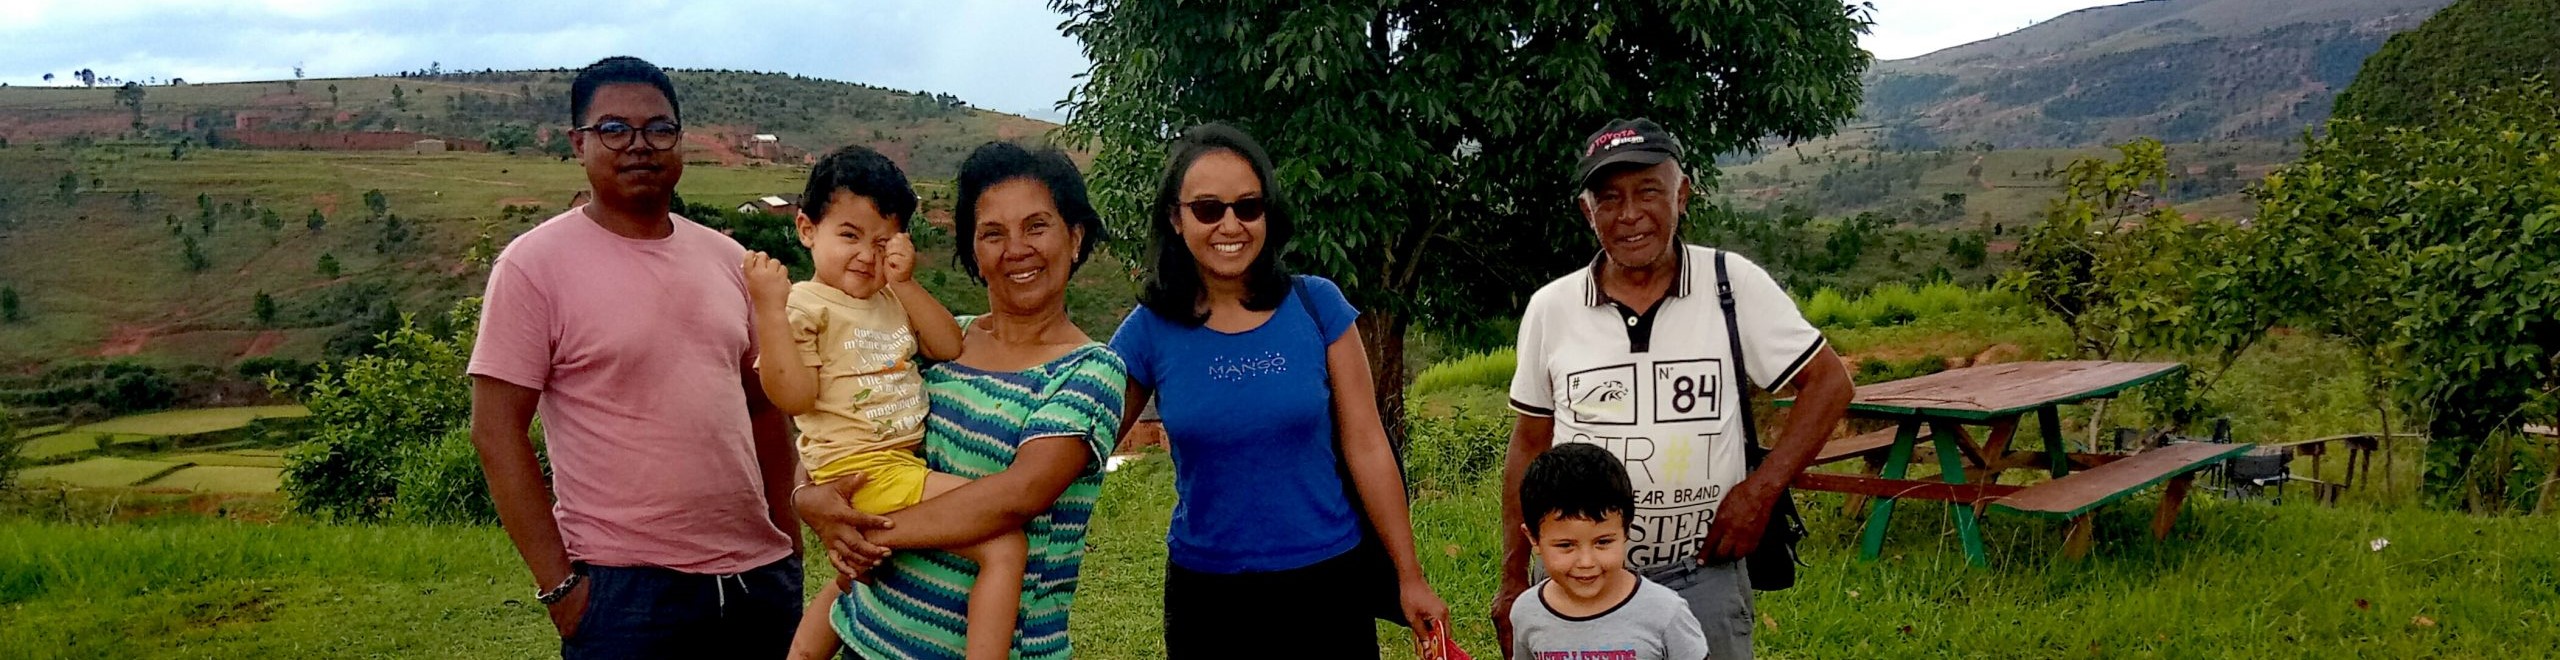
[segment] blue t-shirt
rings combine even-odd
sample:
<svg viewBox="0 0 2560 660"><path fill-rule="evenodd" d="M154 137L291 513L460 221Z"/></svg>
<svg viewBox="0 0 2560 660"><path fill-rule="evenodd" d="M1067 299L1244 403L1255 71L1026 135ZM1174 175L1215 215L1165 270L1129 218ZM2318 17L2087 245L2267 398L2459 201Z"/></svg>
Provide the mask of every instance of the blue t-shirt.
<svg viewBox="0 0 2560 660"><path fill-rule="evenodd" d="M1178 498L1168 536L1170 561L1189 570L1225 574L1300 569L1348 551L1360 541L1359 523L1339 475L1326 349L1349 329L1359 315L1332 281L1303 275L1265 323L1241 334L1179 325L1142 306L1132 312L1110 341L1136 383L1154 391L1175 466Z"/></svg>

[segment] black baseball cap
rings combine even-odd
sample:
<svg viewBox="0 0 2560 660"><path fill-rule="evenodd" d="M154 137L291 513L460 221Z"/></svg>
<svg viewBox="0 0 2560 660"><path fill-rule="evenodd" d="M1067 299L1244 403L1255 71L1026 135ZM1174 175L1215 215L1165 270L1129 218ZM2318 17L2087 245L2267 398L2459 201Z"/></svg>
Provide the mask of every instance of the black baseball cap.
<svg viewBox="0 0 2560 660"><path fill-rule="evenodd" d="M1677 138L1648 118L1614 120L1587 138L1581 150L1576 169L1576 182L1584 189L1591 187L1593 176L1602 170L1617 165L1653 166L1666 160L1685 158L1685 150Z"/></svg>

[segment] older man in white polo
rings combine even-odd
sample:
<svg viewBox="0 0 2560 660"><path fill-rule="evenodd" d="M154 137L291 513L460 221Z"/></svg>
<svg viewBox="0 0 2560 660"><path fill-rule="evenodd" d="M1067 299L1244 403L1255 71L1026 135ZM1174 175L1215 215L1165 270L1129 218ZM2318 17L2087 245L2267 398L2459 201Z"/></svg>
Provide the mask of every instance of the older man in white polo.
<svg viewBox="0 0 2560 660"><path fill-rule="evenodd" d="M1600 444L1624 461L1638 498L1628 541L1630 569L1683 595L1706 633L1716 660L1751 658L1752 588L1745 559L1757 548L1788 483L1810 464L1852 397L1851 380L1834 352L1767 271L1739 255L1679 241L1680 220L1692 193L1680 141L1651 120L1615 120L1579 144L1579 210L1602 248L1589 265L1558 278L1534 293L1521 319L1511 400L1517 416L1505 467L1504 566L1492 617L1509 656L1511 602L1530 586L1529 548L1522 534L1517 490L1527 463L1557 442ZM1799 398L1775 447L1754 469L1747 458L1745 379L1764 390L1793 385Z"/></svg>

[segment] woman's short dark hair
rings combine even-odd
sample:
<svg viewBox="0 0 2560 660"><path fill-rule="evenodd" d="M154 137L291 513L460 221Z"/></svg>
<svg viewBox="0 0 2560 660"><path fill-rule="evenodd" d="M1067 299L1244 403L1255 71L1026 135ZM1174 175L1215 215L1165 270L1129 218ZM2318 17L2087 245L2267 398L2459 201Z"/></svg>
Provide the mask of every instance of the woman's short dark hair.
<svg viewBox="0 0 2560 660"><path fill-rule="evenodd" d="M614 56L602 59L580 70L571 86L571 104L572 126L584 125L587 121L587 111L596 93L601 87L618 84L646 84L658 89L666 98L671 109L679 119L682 113L672 81L662 69L640 58L629 56Z"/></svg>
<svg viewBox="0 0 2560 660"><path fill-rule="evenodd" d="M1280 263L1294 232L1294 215L1277 187L1272 162L1257 141L1241 130L1217 122L1188 128L1171 145L1157 195L1149 214L1149 276L1140 301L1161 318L1186 326L1198 326L1207 320L1197 307L1203 286L1197 263L1175 228L1182 221L1181 188L1192 166L1205 155L1222 152L1235 154L1245 160L1255 173L1266 208L1264 212L1265 238L1262 251L1246 270L1247 297L1242 303L1249 310L1264 311L1278 308L1290 289L1292 278Z"/></svg>
<svg viewBox="0 0 2560 660"><path fill-rule="evenodd" d="M1522 519L1534 538L1538 533L1540 523L1552 514L1565 518L1599 521L1611 513L1618 513L1623 521L1629 521L1634 507L1634 492L1623 462L1609 451L1597 445L1580 442L1560 442L1534 459L1524 471L1519 493Z"/></svg>
<svg viewBox="0 0 2560 660"><path fill-rule="evenodd" d="M974 239L979 198L987 190L999 184L1018 179L1028 179L1042 184L1050 193L1063 221L1084 231L1070 274L1085 262L1107 232L1099 215L1090 202L1084 178L1068 155L1054 147L1043 147L1035 151L1014 143L997 141L984 144L973 151L961 164L957 181L958 195L954 218L954 230L958 248L954 250L954 263L966 274L983 285L987 282L979 271L974 252L970 247Z"/></svg>
<svg viewBox="0 0 2560 660"><path fill-rule="evenodd" d="M908 179L896 164L883 154L865 146L853 145L840 148L820 159L812 168L800 202L801 209L814 222L822 221L833 202L833 193L840 191L871 200L881 215L895 220L901 232L906 230L917 205L917 197Z"/></svg>

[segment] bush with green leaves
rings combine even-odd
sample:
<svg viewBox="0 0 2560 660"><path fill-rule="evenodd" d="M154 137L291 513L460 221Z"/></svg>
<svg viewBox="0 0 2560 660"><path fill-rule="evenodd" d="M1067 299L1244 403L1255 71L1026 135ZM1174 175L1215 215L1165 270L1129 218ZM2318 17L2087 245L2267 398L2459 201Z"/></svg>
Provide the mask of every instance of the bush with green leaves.
<svg viewBox="0 0 2560 660"><path fill-rule="evenodd" d="M382 335L380 351L324 367L312 381L295 392L311 412L311 436L288 455L282 487L296 511L328 520L363 521L390 519L427 522L493 522L495 518L469 439L470 381L465 374L478 307L477 299L458 303L450 313L456 332L440 337L405 316L398 327Z"/></svg>
<svg viewBox="0 0 2560 660"><path fill-rule="evenodd" d="M1500 475L1515 414L1505 406L1478 401L1465 401L1453 404L1444 414L1427 414L1417 405L1407 420L1407 441L1403 456L1409 489L1451 491Z"/></svg>
<svg viewBox="0 0 2560 660"><path fill-rule="evenodd" d="M2295 324L2348 338L2379 365L2388 385L2424 416L2428 437L2424 489L2432 504L2492 511L2536 500L2539 494L2514 486L2515 462L2501 459L2491 440L2528 423L2552 424L2560 399L2560 166L2560 95L2547 83L2536 81L2494 91L2442 97L2442 120L2403 128L2377 119L2344 118L2329 123L2327 136L2312 142L2301 161L2270 174L2254 193L2260 203L2251 249L2233 251L2234 278L2254 285L2226 297L2226 304L2261 306Z"/></svg>
<svg viewBox="0 0 2560 660"><path fill-rule="evenodd" d="M85 412L78 417L102 417L167 408L177 400L180 380L161 368L127 359L103 362L78 362L58 365L49 369L38 379L35 387L9 393L0 399L0 405L18 405Z"/></svg>
<svg viewBox="0 0 2560 660"><path fill-rule="evenodd" d="M0 492L6 492L14 489L17 484L17 474L26 461L19 453L23 439L18 437L18 429L13 416L7 408L0 408Z"/></svg>

